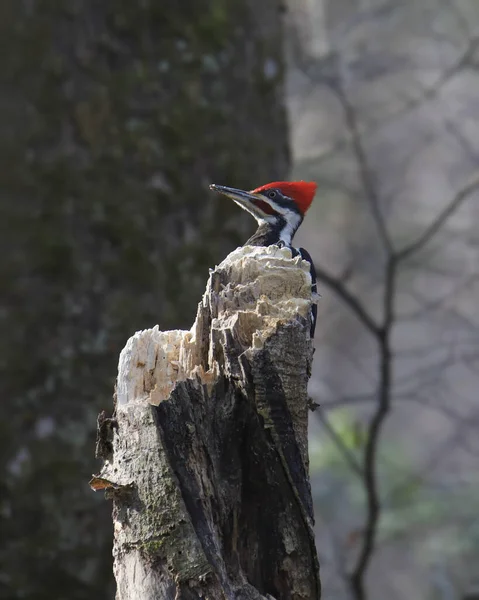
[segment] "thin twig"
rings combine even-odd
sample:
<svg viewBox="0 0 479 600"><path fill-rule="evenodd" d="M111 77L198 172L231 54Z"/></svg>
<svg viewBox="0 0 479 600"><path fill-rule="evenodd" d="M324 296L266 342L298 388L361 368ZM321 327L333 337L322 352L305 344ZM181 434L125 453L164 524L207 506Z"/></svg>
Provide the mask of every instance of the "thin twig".
<svg viewBox="0 0 479 600"><path fill-rule="evenodd" d="M327 401L322 401L321 404L323 411L331 410L335 410L341 407L353 405L363 404L372 402L375 397L373 393L366 393L368 394L363 394L351 396L344 396Z"/></svg>
<svg viewBox="0 0 479 600"><path fill-rule="evenodd" d="M321 408L320 406L319 408L315 411L320 421L327 431L337 448L352 471L362 479L364 474L362 468L351 451L344 443L340 435L339 435L331 424Z"/></svg>
<svg viewBox="0 0 479 600"><path fill-rule="evenodd" d="M451 66L443 71L434 83L422 90L419 95L404 102L404 104L394 111L389 113L384 117L368 126L363 126L360 130L361 136L371 136L378 132L385 124L389 124L394 121L421 107L425 103L435 99L440 93L445 85L463 69L474 66L472 62L476 50L479 44L479 36L470 39L466 49ZM345 148L348 142L347 136L343 136L333 144L318 157L314 158L315 165L329 159L338 152ZM309 78L312 83L327 86L331 89L331 77L322 76L322 72L315 73L305 65L298 62L297 66L305 76Z"/></svg>
<svg viewBox="0 0 479 600"><path fill-rule="evenodd" d="M443 0L449 10L455 14L458 23L462 29L462 34L466 37L471 37L472 30L469 21L465 15L459 7L454 0Z"/></svg>
<svg viewBox="0 0 479 600"><path fill-rule="evenodd" d="M426 464L422 465L421 469L414 474L407 475L402 482L396 484L387 494L384 499L384 504L390 508L394 508L394 501L406 490L413 484L419 485L420 482L426 485L426 477L432 473L447 456L451 455L451 451L464 437L464 430L468 425L468 420L464 418L456 421L456 425L454 431L448 435L446 439L441 443L439 448L435 451L434 455L429 457ZM474 427L473 423L471 426Z"/></svg>
<svg viewBox="0 0 479 600"><path fill-rule="evenodd" d="M453 214L468 197L479 188L479 175L475 177L459 191L453 199L439 214L425 231L420 235L418 239L396 253L397 262L403 260L423 248L430 240L441 228L449 217Z"/></svg>
<svg viewBox="0 0 479 600"><path fill-rule="evenodd" d="M317 279L325 284L336 293L353 312L361 323L376 337L378 337L380 333L380 328L362 304L358 298L351 293L341 280L316 265L315 266Z"/></svg>
<svg viewBox="0 0 479 600"><path fill-rule="evenodd" d="M399 109L394 113L388 116L387 123L389 119L396 119L421 106L423 103L431 100L438 96L444 86L455 76L464 69L471 66L471 62L478 47L479 43L479 37L474 37L469 40L467 48L464 51L452 65L444 70L433 84L423 89L419 96L408 101Z"/></svg>
<svg viewBox="0 0 479 600"><path fill-rule="evenodd" d="M352 146L357 161L358 169L365 195L370 205L372 214L378 230L381 239L388 253L392 253L392 245L388 231L382 214L374 176L372 172L366 152L364 147L355 109L350 102L344 89L341 83L331 86L343 108L346 124L350 134Z"/></svg>
<svg viewBox="0 0 479 600"><path fill-rule="evenodd" d="M418 302L424 302L420 308L413 312L405 313L398 315L398 321L405 322L419 319L427 315L441 310L451 312L451 305L453 300L458 298L460 294L466 290L474 287L479 277L479 273L474 273L465 277L448 293L432 301L426 302L423 297L416 294L411 293L411 297Z"/></svg>
<svg viewBox="0 0 479 600"><path fill-rule="evenodd" d="M444 128L450 135L454 137L456 141L472 165L476 166L479 162L479 154L469 141L467 137L463 134L459 127L450 119L444 119Z"/></svg>

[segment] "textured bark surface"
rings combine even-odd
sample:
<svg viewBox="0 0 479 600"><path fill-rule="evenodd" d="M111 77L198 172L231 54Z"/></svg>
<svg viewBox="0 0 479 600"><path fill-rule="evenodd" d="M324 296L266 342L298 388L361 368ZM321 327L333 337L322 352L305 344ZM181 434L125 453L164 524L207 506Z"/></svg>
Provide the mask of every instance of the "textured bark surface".
<svg viewBox="0 0 479 600"><path fill-rule="evenodd" d="M283 92L282 30L279 0L126 0L1 0L0 7L2 91L0 117L0 230L2 296L0 302L0 393L7 418L0 421L0 600L111 599L115 592L111 564L111 523L108 505L84 483L99 466L91 453L97 413L110 405L118 355L131 333L157 322L162 329L191 326L209 269L251 234L255 222L231 202L207 190L211 181L248 189L266 182L286 178L289 166Z"/></svg>
<svg viewBox="0 0 479 600"><path fill-rule="evenodd" d="M91 482L95 489L105 488L113 499L115 573L118 600L142 600L186 598L306 600L320 598L319 568L312 531L313 514L308 475L307 442L308 397L307 390L313 351L309 333L309 311L312 300L308 264L292 258L289 249L269 248L239 248L212 272L191 331L159 331L157 327L139 332L129 340L120 357L115 421L100 417L98 453L106 460L103 469Z"/></svg>

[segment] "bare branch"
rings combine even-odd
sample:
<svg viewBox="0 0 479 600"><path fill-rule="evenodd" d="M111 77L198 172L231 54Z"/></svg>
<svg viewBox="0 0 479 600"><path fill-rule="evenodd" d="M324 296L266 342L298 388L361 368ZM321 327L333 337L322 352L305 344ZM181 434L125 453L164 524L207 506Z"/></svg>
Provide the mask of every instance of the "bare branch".
<svg viewBox="0 0 479 600"><path fill-rule="evenodd" d="M411 485L412 482L427 484L426 477L432 473L445 458L450 455L451 451L464 437L464 430L467 425L467 420L465 419L456 422L454 430L441 444L440 446L422 467L421 470L412 475L408 475L403 482L399 483L390 490L384 500L385 504L389 505L393 503L395 498Z"/></svg>
<svg viewBox="0 0 479 600"><path fill-rule="evenodd" d="M325 284L336 293L351 310L362 324L376 337L380 336L381 331L379 326L365 308L357 297L350 292L340 279L332 275L320 267L315 265L317 279Z"/></svg>
<svg viewBox="0 0 479 600"><path fill-rule="evenodd" d="M355 109L351 103L341 83L332 84L332 88L336 95L341 105L344 112L346 124L349 132L354 153L356 157L359 173L365 195L369 203L373 217L383 244L390 255L392 252L392 246L388 231L380 208L380 204L374 175L370 166L366 151L364 147Z"/></svg>
<svg viewBox="0 0 479 600"><path fill-rule="evenodd" d="M366 393L368 394L363 394L351 396L344 396L327 401L322 401L321 406L324 411L337 409L341 407L362 404L369 403L374 400L374 393Z"/></svg>
<svg viewBox="0 0 479 600"><path fill-rule="evenodd" d="M396 260L401 261L423 248L442 227L447 220L460 206L469 196L479 188L479 175L477 175L459 191L450 203L444 208L430 225L421 235L418 239L396 253Z"/></svg>
<svg viewBox="0 0 479 600"><path fill-rule="evenodd" d="M382 428L391 407L392 397L392 361L391 336L394 319L394 300L396 281L396 270L397 264L394 256L390 256L386 267L384 297L384 319L380 332L379 340L380 350L380 378L378 392L378 401L376 410L370 422L364 456L364 484L367 501L367 513L363 541L357 562L350 576L352 590L357 600L365 600L366 596L365 587L365 576L374 551L381 512L381 507L377 477L377 456Z"/></svg>
<svg viewBox="0 0 479 600"><path fill-rule="evenodd" d="M479 37L474 37L469 42L467 47L457 60L448 68L443 71L434 84L424 89L420 95L406 103L403 107L390 116L396 118L420 106L423 102L428 101L436 97L444 86L447 83L462 70L471 65L476 51L479 46Z"/></svg>
<svg viewBox="0 0 479 600"><path fill-rule="evenodd" d="M412 393L416 390L422 390L438 383L438 374L443 372L454 363L454 359L451 349L446 349L445 355L439 360L432 365L429 364L424 367L418 368L413 372L409 372L395 381L396 390L398 395L402 397Z"/></svg>
<svg viewBox="0 0 479 600"><path fill-rule="evenodd" d="M346 462L353 472L361 478L364 476L362 468L351 451L349 449L344 443L340 436L336 431L323 411L319 406L315 413L330 436L333 442L336 446Z"/></svg>
<svg viewBox="0 0 479 600"><path fill-rule="evenodd" d="M421 307L413 312L405 313L398 315L398 321L403 322L417 320L440 310L454 314L455 317L461 317L457 311L453 311L448 305L462 293L466 290L472 288L479 278L479 274L474 273L463 277L460 281L451 291L436 299L431 301L427 301L417 293L408 292L414 299L423 303ZM468 326L472 326L471 322Z"/></svg>
<svg viewBox="0 0 479 600"><path fill-rule="evenodd" d="M417 393L413 393L402 398L402 402L410 402L418 404L421 406L441 414L454 422L462 422L466 421L472 427L476 427L475 422L468 417L465 417L457 411L451 409L448 405L447 400L440 404L434 399L433 401L428 395L424 396L419 392Z"/></svg>
<svg viewBox="0 0 479 600"><path fill-rule="evenodd" d="M459 128L458 125L449 119L445 119L444 124L445 129L450 135L454 137L456 141L463 151L473 166L477 165L479 161L479 154Z"/></svg>
<svg viewBox="0 0 479 600"><path fill-rule="evenodd" d="M361 127L359 130L361 136L365 135L372 136L386 124L390 124L394 120L402 117L414 110L421 107L425 103L435 99L439 94L443 88L450 80L464 69L470 67L475 67L473 62L474 54L479 46L479 36L471 39L466 49L451 66L443 71L434 83L422 90L418 96L410 99L406 99L403 105L396 110L390 113L368 126ZM317 71L298 63L296 66L314 83L327 86L331 89L331 79L320 72L318 76ZM315 166L329 159L334 155L345 147L348 141L344 136L329 147L330 148L314 159Z"/></svg>
<svg viewBox="0 0 479 600"><path fill-rule="evenodd" d="M455 0L443 0L443 2L446 6L456 17L458 24L461 28L463 33L466 37L471 37L471 29L470 24L467 18L460 7L457 4Z"/></svg>

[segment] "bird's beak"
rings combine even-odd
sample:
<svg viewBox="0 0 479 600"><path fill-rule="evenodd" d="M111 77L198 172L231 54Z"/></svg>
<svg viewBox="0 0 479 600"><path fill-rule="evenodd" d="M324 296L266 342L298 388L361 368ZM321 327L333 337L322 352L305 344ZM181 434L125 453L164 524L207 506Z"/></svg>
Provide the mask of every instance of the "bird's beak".
<svg viewBox="0 0 479 600"><path fill-rule="evenodd" d="M214 184L210 184L210 189L220 193L230 198L241 207L246 210L257 219L264 219L269 215L259 207L265 204L265 198L261 194Z"/></svg>

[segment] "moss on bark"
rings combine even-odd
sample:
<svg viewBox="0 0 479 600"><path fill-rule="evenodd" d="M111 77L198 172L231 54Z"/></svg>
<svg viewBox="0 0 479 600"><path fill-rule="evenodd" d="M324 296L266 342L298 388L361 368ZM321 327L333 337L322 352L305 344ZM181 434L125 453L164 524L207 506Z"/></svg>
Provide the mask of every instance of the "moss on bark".
<svg viewBox="0 0 479 600"><path fill-rule="evenodd" d="M192 320L207 271L245 238L250 224L230 203L207 191L209 181L249 187L285 175L288 159L282 92L281 30L278 1L206 0L173 1L7 0L0 8L4 49L0 62L8 83L2 98L2 193L0 219L6 225L1 276L7 288L0 353L5 417L0 425L1 510L0 595L5 598L55 598L59 592L66 598L108 597L112 592L111 557L111 529L108 505L92 495L86 483L95 466L91 454L97 412L109 406L118 353L132 331L158 323L162 329L184 326Z"/></svg>

